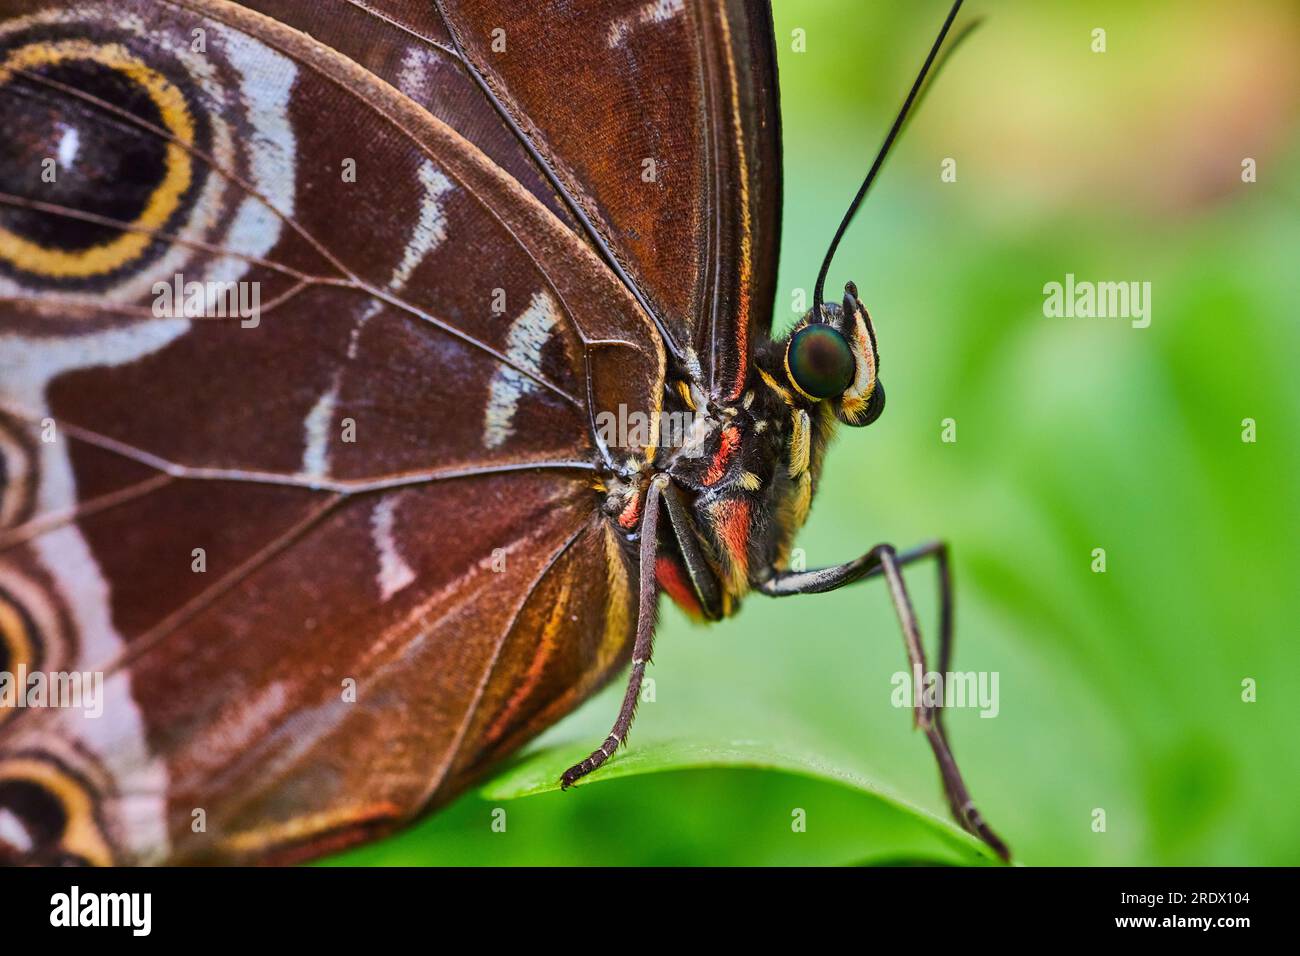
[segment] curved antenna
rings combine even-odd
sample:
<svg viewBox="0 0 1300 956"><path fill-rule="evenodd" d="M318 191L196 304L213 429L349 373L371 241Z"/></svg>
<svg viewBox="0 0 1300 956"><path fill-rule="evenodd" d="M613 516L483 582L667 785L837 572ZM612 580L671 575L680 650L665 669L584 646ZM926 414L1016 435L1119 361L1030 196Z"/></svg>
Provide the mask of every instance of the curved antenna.
<svg viewBox="0 0 1300 956"><path fill-rule="evenodd" d="M840 242L848 228L903 126L913 105L922 89L928 74L962 5L963 0L955 0L906 98L872 164L833 237L820 269L814 289L814 300L819 317L824 317L823 306L823 288L831 262ZM977 25L979 21L975 21L959 34L949 52Z"/></svg>

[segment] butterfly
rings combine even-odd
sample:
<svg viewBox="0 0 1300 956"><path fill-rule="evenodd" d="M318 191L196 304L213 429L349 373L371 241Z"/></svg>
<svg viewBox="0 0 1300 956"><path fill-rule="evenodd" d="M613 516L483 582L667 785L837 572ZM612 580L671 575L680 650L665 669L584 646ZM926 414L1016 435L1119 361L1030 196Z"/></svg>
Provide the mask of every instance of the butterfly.
<svg viewBox="0 0 1300 956"><path fill-rule="evenodd" d="M869 576L887 577L914 662L924 657L900 567L933 557L944 583L941 670L952 649L946 548L874 549L852 563L816 572L789 568L792 540L807 516L834 427L869 425L884 409L874 326L851 284L840 303L818 304L787 337L770 338L780 225L781 155L771 10L756 0L607 0L553 5L510 0L82 0L0 0L0 447L0 761L0 860L41 865L301 861L385 834L448 801L628 667L627 694L610 734L563 782L591 773L625 743L650 655L659 594L706 621L732 614L751 590L777 596L828 590ZM933 707L916 714L935 750L956 819L1006 854L970 801Z"/></svg>

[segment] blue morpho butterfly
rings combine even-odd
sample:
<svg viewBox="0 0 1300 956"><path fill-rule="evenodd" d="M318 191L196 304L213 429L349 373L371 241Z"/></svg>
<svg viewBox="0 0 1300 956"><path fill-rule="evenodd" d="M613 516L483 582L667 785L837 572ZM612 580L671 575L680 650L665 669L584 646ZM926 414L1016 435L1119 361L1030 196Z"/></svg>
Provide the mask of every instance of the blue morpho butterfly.
<svg viewBox="0 0 1300 956"><path fill-rule="evenodd" d="M947 671L953 642L947 548L876 546L846 565L810 571L789 568L792 540L808 514L832 430L873 423L884 408L874 327L852 284L836 304L821 300L829 260L903 123L958 13L955 5L827 254L809 312L786 338L770 339L782 178L771 10L759 0L605 0L551 5L522 0L372 0L324 5L303 0L0 0L0 553L0 821L0 860L35 864L302 860L391 831L449 800L632 663L624 702L610 733L563 781L590 774L625 742L651 650L658 593L705 620L732 614L745 594L803 595L882 575L898 610L910 662L925 669L920 634L900 569L930 558L942 582L938 669ZM955 818L1005 857L1008 853L971 804L935 708L921 703L915 718L933 747Z"/></svg>

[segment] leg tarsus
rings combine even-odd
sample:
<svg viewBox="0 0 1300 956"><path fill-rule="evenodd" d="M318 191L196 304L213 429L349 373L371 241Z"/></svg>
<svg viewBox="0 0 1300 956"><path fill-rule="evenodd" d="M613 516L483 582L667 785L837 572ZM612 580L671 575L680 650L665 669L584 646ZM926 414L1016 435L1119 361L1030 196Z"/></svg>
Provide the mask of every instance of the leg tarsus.
<svg viewBox="0 0 1300 956"><path fill-rule="evenodd" d="M601 747L592 752L587 758L565 771L561 778L561 789L566 790L578 780L592 772L604 763L615 751L622 741L612 732L605 740Z"/></svg>
<svg viewBox="0 0 1300 956"><path fill-rule="evenodd" d="M936 559L940 595L939 618L939 671L945 674L950 671L953 641L953 611L951 577L947 544L941 541L933 541L900 554L889 544L878 545L857 559L839 566L812 571L777 573L757 586L759 590L772 596L830 591L868 577L885 576L902 630L910 667L926 672L925 656L918 624L901 572L902 567L928 557ZM919 698L914 704L914 726L923 729L936 757L946 798L954 818L964 829L983 840L1004 861L1011 857L1008 847L986 823L971 799L948 743L943 724L942 702L932 707Z"/></svg>
<svg viewBox="0 0 1300 956"><path fill-rule="evenodd" d="M914 709L917 725L924 730L939 766L939 774L953 814L965 829L981 839L1003 860L1009 860L1010 852L1000 837L985 822L970 795L944 733L941 715L944 705L933 707L918 699ZM914 671L926 672L926 651L920 642L920 630L906 585L902 579L902 568L896 551L888 545L878 545L878 552L902 630L907 651L907 659ZM942 632L948 626L946 648L952 648L952 603L945 597L940 600L940 617L947 620L939 625ZM940 659L946 664L945 641L940 637ZM944 613L944 605L950 609Z"/></svg>
<svg viewBox="0 0 1300 956"><path fill-rule="evenodd" d="M638 615L631 670L626 691L619 713L609 734L601 745L584 760L565 771L560 782L562 791L604 764L626 738L635 715L646 667L652 654L657 594L655 570L660 498L670 479L661 473L651 479L646 495L640 529Z"/></svg>

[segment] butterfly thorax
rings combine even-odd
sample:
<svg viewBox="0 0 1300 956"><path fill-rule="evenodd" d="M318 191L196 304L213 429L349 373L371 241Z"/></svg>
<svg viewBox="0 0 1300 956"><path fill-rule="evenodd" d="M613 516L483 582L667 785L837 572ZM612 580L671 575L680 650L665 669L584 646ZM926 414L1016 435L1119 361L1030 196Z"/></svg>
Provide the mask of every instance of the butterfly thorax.
<svg viewBox="0 0 1300 956"><path fill-rule="evenodd" d="M705 618L734 613L752 581L787 562L794 534L806 519L821 461L821 454L835 421L816 409L792 406L774 374L771 355L761 355L740 396L733 402L707 400L700 389L683 380L670 384L661 415L660 442L651 465L636 476L610 481L606 509L631 540L639 529L647 475L666 471L683 506L692 534L718 586L720 608L706 608L696 591L672 522L662 519L656 573L661 588L691 616Z"/></svg>
<svg viewBox="0 0 1300 956"><path fill-rule="evenodd" d="M884 401L876 376L877 359L870 318L852 293L843 306L828 304L816 321L810 312L786 337L759 344L742 390L734 397L713 397L689 375L667 382L657 445L650 460L605 484L605 512L618 523L631 545L640 526L646 484L651 474L667 473L673 483L669 493L683 506L660 524L656 577L661 588L690 615L711 619L735 613L743 596L756 585L789 566L794 537L806 521L817 486L826 449L838 423L864 424L876 418ZM844 349L842 377L831 396L809 383L808 356L825 347L827 335L831 346ZM693 543L699 555L694 565L685 552Z"/></svg>
<svg viewBox="0 0 1300 956"><path fill-rule="evenodd" d="M835 417L825 403L805 403L780 384L783 343L767 343L757 355L745 388L735 402L706 405L702 440L670 456L667 470L686 501L693 524L721 587L723 616L734 613L752 584L787 566L794 536L805 522L818 481L825 448L835 428ZM680 563L671 532L658 571L660 583L674 600L693 613L702 613L693 594L678 585L689 582L679 575Z"/></svg>

